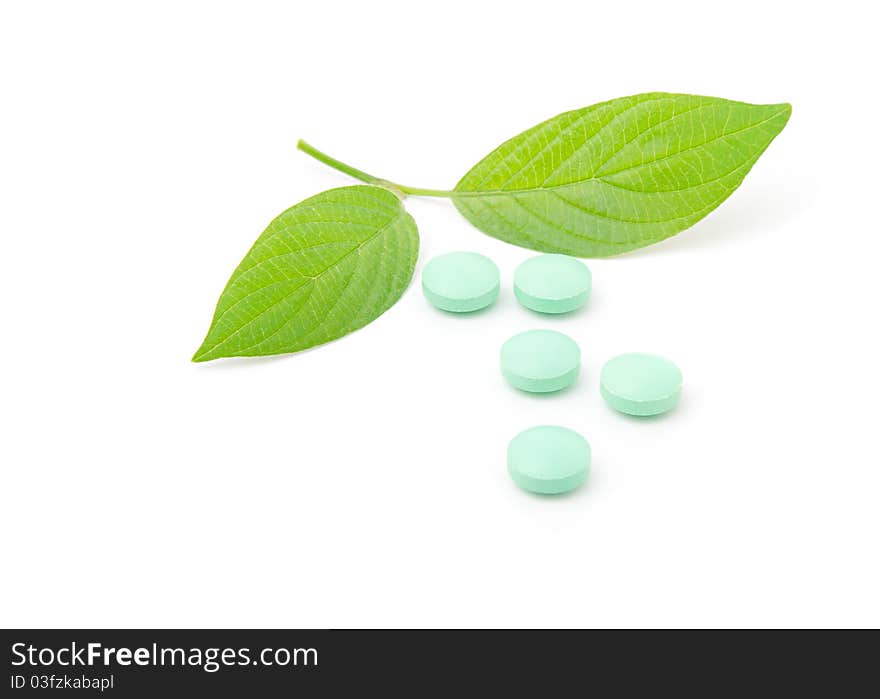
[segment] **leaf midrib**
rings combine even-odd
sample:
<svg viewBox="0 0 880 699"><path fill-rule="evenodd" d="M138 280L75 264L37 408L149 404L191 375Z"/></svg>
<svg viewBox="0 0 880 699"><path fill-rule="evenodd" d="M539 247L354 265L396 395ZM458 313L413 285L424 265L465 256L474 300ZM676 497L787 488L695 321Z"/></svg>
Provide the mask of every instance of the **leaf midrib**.
<svg viewBox="0 0 880 699"><path fill-rule="evenodd" d="M359 253L364 246L378 237L399 220L403 212L402 206L393 217L385 224L378 228L376 232L350 251L346 253L316 275L312 276L304 275L302 278L312 281L312 288L317 285L317 281L333 267L337 266L354 253ZM251 325L258 319L285 301L305 284L298 286L290 292L268 306L229 335L223 338L204 351L196 354L197 358L207 355L236 336L246 328ZM268 336L240 351L247 351L269 339L290 322L290 318ZM265 286L252 292L248 296L263 290ZM237 303L244 299L240 299Z"/></svg>
<svg viewBox="0 0 880 699"><path fill-rule="evenodd" d="M591 182L595 182L623 189L628 189L603 179L606 177L619 174L657 163L702 147L722 139L759 127L780 116L783 112L779 111L764 120L708 140L701 143L662 157L647 163L642 163L596 177L592 177L561 185L544 186L543 184L532 188L484 190L479 191L469 190L454 190L450 193L453 199L458 198L466 199L471 198L494 197L506 195L514 195L542 192L548 192L585 185ZM689 188L699 187L717 180L709 180ZM612 159L622 148L616 151L608 160ZM665 190L670 192L683 191L679 189L675 190Z"/></svg>
<svg viewBox="0 0 880 699"><path fill-rule="evenodd" d="M337 306L351 285L351 281L356 274L358 265L356 264L334 302L321 319L298 338L298 342L302 342L308 337L314 334L325 323ZM357 252L377 238L389 227L396 223L403 213L402 206L393 218L372 236L365 240L355 249L344 255L331 266L336 266L353 253ZM265 343L284 329L292 319L291 318L280 326L267 337L243 349L242 351L249 351ZM329 269L329 267L314 277L305 277L313 281L307 299L300 305L298 310L307 303L317 284L317 279Z"/></svg>
<svg viewBox="0 0 880 699"><path fill-rule="evenodd" d="M600 103L583 109L559 115L539 125L531 130L511 139L513 141L520 137L525 137L523 144L517 144L516 149L526 144L536 130L567 115L579 112L578 116L569 124L564 127L546 143L524 164L501 185L506 184L520 172L541 157L549 148L557 143L574 129L583 124L584 120L595 113L600 108L608 103ZM586 145L595 139L615 122L631 111L652 103L669 99L675 99L677 95L670 93L662 93L628 106L614 114L589 137L577 149L564 159L560 166ZM477 186L494 176L503 166L500 162L482 178ZM554 173L550 173L541 184L543 185ZM505 160L514 154L515 150L505 156ZM685 111L669 118L675 118L690 110ZM480 168L478 164L472 171ZM631 98L637 98L641 95L635 95ZM659 123L665 123L668 119Z"/></svg>

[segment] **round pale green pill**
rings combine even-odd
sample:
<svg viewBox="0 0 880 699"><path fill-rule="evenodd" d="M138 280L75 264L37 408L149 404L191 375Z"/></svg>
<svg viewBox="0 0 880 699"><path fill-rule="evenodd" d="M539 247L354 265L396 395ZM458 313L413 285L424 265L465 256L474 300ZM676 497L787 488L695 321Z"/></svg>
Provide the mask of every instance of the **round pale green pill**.
<svg viewBox="0 0 880 699"><path fill-rule="evenodd" d="M516 269L514 277L514 290L516 298L525 307L538 312L551 314L566 313L581 307L589 297L591 289L591 273L585 264L570 256L559 254L544 254L526 260Z"/></svg>
<svg viewBox="0 0 880 699"><path fill-rule="evenodd" d="M511 385L523 391L542 393L558 391L572 384L577 378L580 367L580 350L576 342L563 333L551 330L532 330L515 335L505 342L500 351L500 362L502 374Z"/></svg>
<svg viewBox="0 0 880 699"><path fill-rule="evenodd" d="M610 360L603 367L600 378L600 386L601 394L609 405L620 412L638 416L648 416L663 413L675 407L680 397L682 381L682 374L678 367L669 360L655 355L639 353L622 354Z"/></svg>
<svg viewBox="0 0 880 699"><path fill-rule="evenodd" d="M577 432L561 426L539 426L525 430L512 439L508 448L508 471L514 482L526 491L543 494L561 494L575 489L585 481L589 472L591 457L591 449L587 440Z"/></svg>
<svg viewBox="0 0 880 699"><path fill-rule="evenodd" d="M491 305L497 298L500 287L500 275L498 267L488 257L472 252L454 252L435 257L426 264L422 274L423 291L427 299L436 307L446 311L459 313L476 311Z"/></svg>

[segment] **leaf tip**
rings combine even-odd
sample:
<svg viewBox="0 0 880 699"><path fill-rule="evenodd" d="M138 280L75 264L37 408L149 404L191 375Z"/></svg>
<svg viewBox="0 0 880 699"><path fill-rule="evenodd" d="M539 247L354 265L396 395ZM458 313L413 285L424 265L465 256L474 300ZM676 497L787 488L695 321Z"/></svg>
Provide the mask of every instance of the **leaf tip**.
<svg viewBox="0 0 880 699"><path fill-rule="evenodd" d="M194 363L199 363L209 361L208 352L205 350L204 343L193 355L190 360Z"/></svg>
<svg viewBox="0 0 880 699"><path fill-rule="evenodd" d="M775 116L782 117L782 124L780 127L780 131L786 125L791 115L792 111L792 105L789 103L780 103L774 106L778 108L778 110Z"/></svg>

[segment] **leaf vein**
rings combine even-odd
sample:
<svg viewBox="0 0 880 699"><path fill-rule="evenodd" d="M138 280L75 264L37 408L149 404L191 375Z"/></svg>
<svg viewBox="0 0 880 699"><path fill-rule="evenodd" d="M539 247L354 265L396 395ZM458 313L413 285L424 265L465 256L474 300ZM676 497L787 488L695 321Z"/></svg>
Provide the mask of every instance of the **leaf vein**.
<svg viewBox="0 0 880 699"><path fill-rule="evenodd" d="M256 316L245 323L235 331L198 354L207 354L222 346L246 328L252 326L255 321L269 311L282 303L294 293L296 289L279 300L274 302ZM380 235L401 217L400 211L398 215L378 229L374 235L368 238L356 248L342 256L331 266L337 266L345 259L355 252L359 252L363 246ZM246 352L263 343L278 332L289 323L290 319L268 336L251 345L238 349L239 353ZM330 269L330 266L310 279L315 283L309 291L309 298L318 279ZM296 310L300 310L305 303L305 300ZM211 326L216 328L216 320ZM297 289L302 288L301 284Z"/></svg>

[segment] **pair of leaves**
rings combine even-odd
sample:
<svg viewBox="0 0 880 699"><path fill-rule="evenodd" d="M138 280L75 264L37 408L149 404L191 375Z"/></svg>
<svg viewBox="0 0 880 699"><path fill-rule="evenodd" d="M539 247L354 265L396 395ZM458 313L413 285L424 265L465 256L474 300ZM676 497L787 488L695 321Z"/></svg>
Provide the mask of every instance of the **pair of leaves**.
<svg viewBox="0 0 880 699"><path fill-rule="evenodd" d="M736 188L791 115L791 105L754 105L707 97L661 93L650 93L613 100L559 115L505 142L473 167L452 191L425 190L388 183L342 163L304 144L299 146L323 162L371 184L334 189L306 200L279 215L262 234L234 272L220 298L208 335L192 360L206 361L222 357L267 355L299 351L340 337L373 321L399 299L411 280L420 243L415 222L404 210L398 193L448 197L471 223L493 237L534 250L592 257L615 255L663 240L693 225L724 201Z"/></svg>

